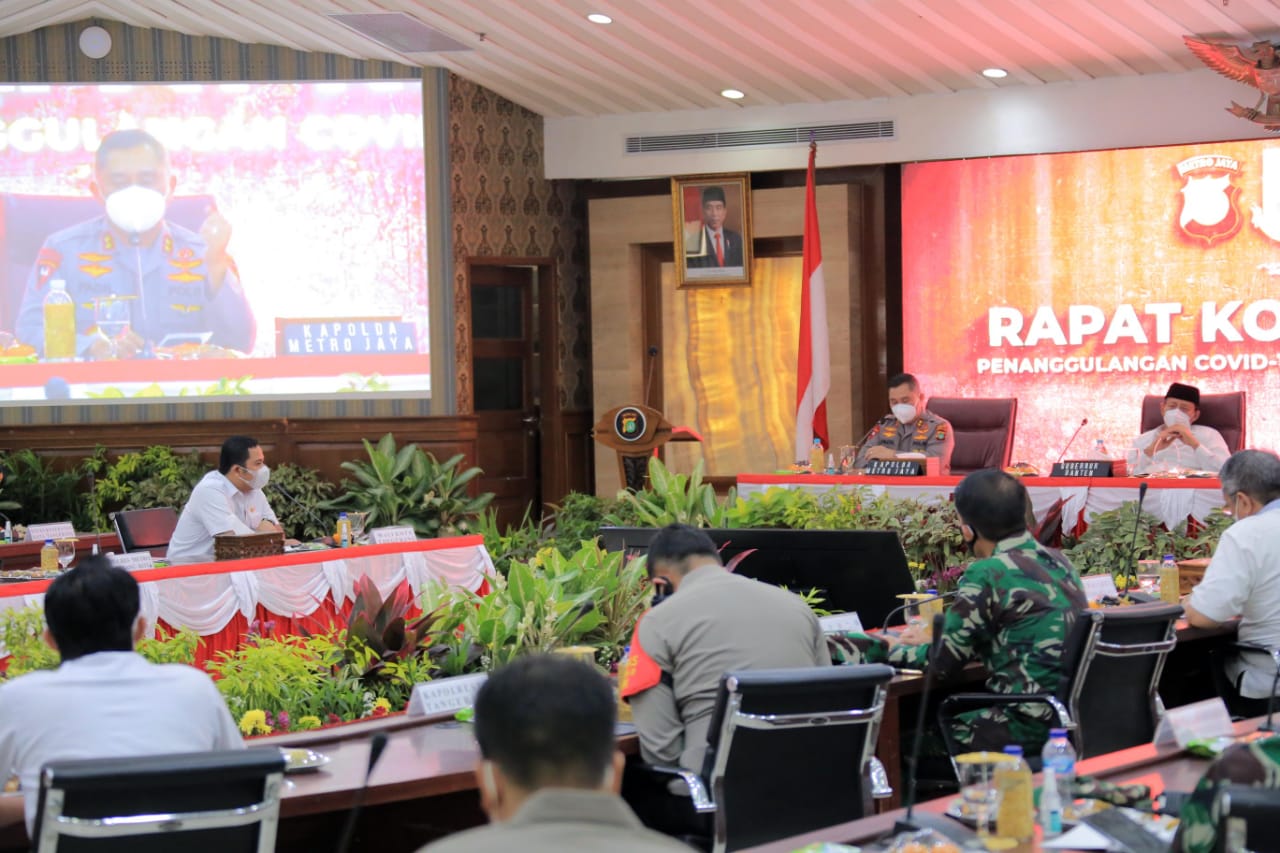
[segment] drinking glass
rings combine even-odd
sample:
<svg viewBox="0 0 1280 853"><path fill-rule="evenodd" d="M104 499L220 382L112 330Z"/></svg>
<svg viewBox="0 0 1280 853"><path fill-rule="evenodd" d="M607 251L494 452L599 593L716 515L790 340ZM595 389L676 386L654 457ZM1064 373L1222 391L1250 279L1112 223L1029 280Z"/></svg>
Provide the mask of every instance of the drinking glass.
<svg viewBox="0 0 1280 853"><path fill-rule="evenodd" d="M367 521L368 512L362 511L347 511L347 517L351 527L351 541L357 545L364 532Z"/></svg>
<svg viewBox="0 0 1280 853"><path fill-rule="evenodd" d="M128 330L131 318L128 298L112 294L95 299L95 322L99 332L111 345L110 357L114 359L118 354L118 341Z"/></svg>
<svg viewBox="0 0 1280 853"><path fill-rule="evenodd" d="M74 538L60 538L54 541L58 554L58 562L61 568L65 571L75 559L77 540Z"/></svg>
<svg viewBox="0 0 1280 853"><path fill-rule="evenodd" d="M1009 759L1003 754L985 751L962 754L956 757L961 779L961 790L964 812L975 819L977 836L986 845L990 836L990 821L999 804L1000 792L995 780L995 770L1001 762Z"/></svg>

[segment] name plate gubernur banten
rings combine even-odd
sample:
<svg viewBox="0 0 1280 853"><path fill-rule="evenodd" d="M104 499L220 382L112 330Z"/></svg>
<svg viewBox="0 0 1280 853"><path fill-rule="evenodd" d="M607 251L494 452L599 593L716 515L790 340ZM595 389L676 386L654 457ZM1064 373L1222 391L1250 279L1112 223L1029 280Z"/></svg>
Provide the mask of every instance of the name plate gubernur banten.
<svg viewBox="0 0 1280 853"><path fill-rule="evenodd" d="M1108 460L1070 460L1054 464L1051 473L1052 477L1085 478L1112 477L1112 462Z"/></svg>

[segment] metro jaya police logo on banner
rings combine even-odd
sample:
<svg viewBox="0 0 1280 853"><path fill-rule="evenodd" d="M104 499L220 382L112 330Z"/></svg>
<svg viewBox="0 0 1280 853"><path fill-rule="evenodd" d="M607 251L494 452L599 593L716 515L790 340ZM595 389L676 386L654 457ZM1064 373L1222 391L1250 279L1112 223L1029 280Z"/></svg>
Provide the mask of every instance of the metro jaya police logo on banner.
<svg viewBox="0 0 1280 853"><path fill-rule="evenodd" d="M1243 219L1238 202L1240 190L1231 180L1240 173L1239 160L1225 155L1199 155L1179 162L1175 167L1177 174L1185 181L1180 191L1182 196L1178 220L1181 235L1192 242L1210 246L1234 236L1241 228Z"/></svg>

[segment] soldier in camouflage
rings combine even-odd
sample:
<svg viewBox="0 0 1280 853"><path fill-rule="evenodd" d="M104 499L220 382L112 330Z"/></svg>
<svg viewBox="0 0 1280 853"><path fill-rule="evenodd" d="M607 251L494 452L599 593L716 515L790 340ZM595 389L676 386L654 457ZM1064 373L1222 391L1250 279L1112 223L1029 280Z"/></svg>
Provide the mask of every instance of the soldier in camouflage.
<svg viewBox="0 0 1280 853"><path fill-rule="evenodd" d="M1171 848L1176 853L1211 853L1216 850L1237 848L1227 845L1218 836L1219 815L1216 798L1218 786L1229 784L1273 789L1280 788L1280 737L1273 737L1230 746L1212 763L1198 783L1190 799L1182 806L1178 830ZM1251 850L1274 845L1274 839L1266 843L1260 834L1261 828L1249 827L1246 841Z"/></svg>
<svg viewBox="0 0 1280 853"><path fill-rule="evenodd" d="M949 474L954 438L949 422L924 408L924 395L916 378L912 374L902 373L888 379L888 393L891 412L876 423L864 441L854 463L854 468L865 468L872 460L902 458L902 454L917 453L939 458L941 475Z"/></svg>
<svg viewBox="0 0 1280 853"><path fill-rule="evenodd" d="M881 642L841 643L836 656L844 662L887 662L898 666L921 667L927 662L939 678L946 678L975 660L990 672L986 685L991 692L1004 694L1054 692L1063 674L1063 642L1087 600L1076 570L1061 554L1038 543L1026 529L1025 514L1026 491L1018 479L993 468L967 475L954 492L964 540L978 558L966 569L944 621L943 633L932 661L926 626L911 626L898 637L885 636ZM1036 703L978 710L957 716L951 734L966 748L1000 750L1004 745L1018 743L1038 749L1047 736L1053 714L1050 707Z"/></svg>

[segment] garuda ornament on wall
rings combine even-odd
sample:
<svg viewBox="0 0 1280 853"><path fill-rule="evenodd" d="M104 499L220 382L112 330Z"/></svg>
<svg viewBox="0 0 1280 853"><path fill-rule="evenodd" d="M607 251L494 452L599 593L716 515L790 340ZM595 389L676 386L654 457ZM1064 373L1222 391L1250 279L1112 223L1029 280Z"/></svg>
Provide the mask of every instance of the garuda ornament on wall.
<svg viewBox="0 0 1280 853"><path fill-rule="evenodd" d="M1259 100L1252 109L1232 101L1227 110L1233 114L1259 124L1272 132L1280 132L1280 55L1277 51L1277 45L1269 41L1258 41L1247 47L1184 35L1184 42L1191 51L1210 68L1227 77L1254 87L1260 90Z"/></svg>

